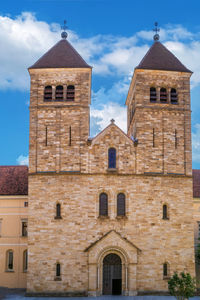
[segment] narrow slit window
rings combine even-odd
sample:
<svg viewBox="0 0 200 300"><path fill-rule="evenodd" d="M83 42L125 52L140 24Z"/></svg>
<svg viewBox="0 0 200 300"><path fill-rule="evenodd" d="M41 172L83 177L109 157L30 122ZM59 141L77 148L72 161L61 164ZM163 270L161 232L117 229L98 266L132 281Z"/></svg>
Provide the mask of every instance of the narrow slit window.
<svg viewBox="0 0 200 300"><path fill-rule="evenodd" d="M162 103L166 103L167 101L167 92L166 88L161 88L160 91L160 102Z"/></svg>
<svg viewBox="0 0 200 300"><path fill-rule="evenodd" d="M115 169L116 167L116 149L114 148L110 148L108 151L108 168Z"/></svg>
<svg viewBox="0 0 200 300"><path fill-rule="evenodd" d="M65 100L70 101L74 101L75 97L75 89L74 85L70 85L68 86L67 87L67 99Z"/></svg>
<svg viewBox="0 0 200 300"><path fill-rule="evenodd" d="M44 102L48 102L52 101L52 86L46 86L44 89Z"/></svg>
<svg viewBox="0 0 200 300"><path fill-rule="evenodd" d="M48 128L46 125L45 130L45 146L48 146Z"/></svg>
<svg viewBox="0 0 200 300"><path fill-rule="evenodd" d="M101 193L99 197L99 215L102 216L108 216L108 197L106 193Z"/></svg>
<svg viewBox="0 0 200 300"><path fill-rule="evenodd" d="M72 139L72 135L71 126L69 128L69 146L71 146Z"/></svg>
<svg viewBox="0 0 200 300"><path fill-rule="evenodd" d="M172 88L170 93L171 103L173 104L177 104L178 102L178 97L177 92L175 88Z"/></svg>
<svg viewBox="0 0 200 300"><path fill-rule="evenodd" d="M125 216L125 194L123 193L119 193L117 196L117 216Z"/></svg>
<svg viewBox="0 0 200 300"><path fill-rule="evenodd" d="M152 132L153 136L152 139L153 139L152 143L154 148L155 146L155 129L153 127L153 134Z"/></svg>
<svg viewBox="0 0 200 300"><path fill-rule="evenodd" d="M175 149L177 149L178 144L177 131L176 129L174 134L175 142Z"/></svg>
<svg viewBox="0 0 200 300"><path fill-rule="evenodd" d="M60 85L56 87L55 100L58 101L63 101L63 86Z"/></svg>
<svg viewBox="0 0 200 300"><path fill-rule="evenodd" d="M56 205L56 214L55 218L57 219L61 219L62 218L61 215L61 205L62 204L58 203Z"/></svg>
<svg viewBox="0 0 200 300"><path fill-rule="evenodd" d="M12 250L8 250L7 253L7 258L6 256L7 261L6 268L7 266L7 271L13 271L13 259L14 261L13 251Z"/></svg>
<svg viewBox="0 0 200 300"><path fill-rule="evenodd" d="M23 271L26 272L28 268L28 252L26 249L23 253Z"/></svg>
<svg viewBox="0 0 200 300"><path fill-rule="evenodd" d="M61 273L61 268L60 263L57 263L56 266L56 277L60 277Z"/></svg>
<svg viewBox="0 0 200 300"><path fill-rule="evenodd" d="M164 263L163 266L163 277L167 277L169 272L168 271L168 263Z"/></svg>
<svg viewBox="0 0 200 300"><path fill-rule="evenodd" d="M168 220L169 219L168 216L168 208L166 204L164 204L163 207L163 218L164 220Z"/></svg>
<svg viewBox="0 0 200 300"><path fill-rule="evenodd" d="M155 87L151 87L150 90L150 102L156 102L157 98L156 92L156 88Z"/></svg>

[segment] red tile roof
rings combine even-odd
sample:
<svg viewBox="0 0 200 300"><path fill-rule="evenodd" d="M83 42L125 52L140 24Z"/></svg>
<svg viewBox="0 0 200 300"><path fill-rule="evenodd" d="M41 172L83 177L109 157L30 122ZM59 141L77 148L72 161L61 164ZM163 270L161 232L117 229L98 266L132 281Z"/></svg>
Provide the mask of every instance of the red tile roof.
<svg viewBox="0 0 200 300"><path fill-rule="evenodd" d="M72 46L68 41L63 39L64 40L61 40L55 45L46 53L35 63L28 69L49 68L91 68L83 59L79 54Z"/></svg>
<svg viewBox="0 0 200 300"><path fill-rule="evenodd" d="M28 167L26 166L0 166L0 195L28 195Z"/></svg>
<svg viewBox="0 0 200 300"><path fill-rule="evenodd" d="M154 42L154 43L148 51L140 63L136 68L137 69L161 70L170 71L176 71L193 73L183 65L174 54L173 54L163 45L160 42L156 41L158 42Z"/></svg>
<svg viewBox="0 0 200 300"><path fill-rule="evenodd" d="M196 170L198 169L194 170L193 171L193 197L196 198L200 198L200 170Z"/></svg>

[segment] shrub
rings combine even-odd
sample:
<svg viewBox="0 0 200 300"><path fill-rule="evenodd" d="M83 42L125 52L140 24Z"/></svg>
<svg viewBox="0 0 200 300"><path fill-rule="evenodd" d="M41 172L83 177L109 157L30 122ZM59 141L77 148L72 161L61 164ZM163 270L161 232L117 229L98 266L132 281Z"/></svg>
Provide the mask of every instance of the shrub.
<svg viewBox="0 0 200 300"><path fill-rule="evenodd" d="M194 277L193 279L189 273L181 272L179 276L177 272L174 273L174 274L168 282L168 287L170 294L176 297L176 299L180 300L184 300L190 298L188 297L193 297L196 290L196 281Z"/></svg>

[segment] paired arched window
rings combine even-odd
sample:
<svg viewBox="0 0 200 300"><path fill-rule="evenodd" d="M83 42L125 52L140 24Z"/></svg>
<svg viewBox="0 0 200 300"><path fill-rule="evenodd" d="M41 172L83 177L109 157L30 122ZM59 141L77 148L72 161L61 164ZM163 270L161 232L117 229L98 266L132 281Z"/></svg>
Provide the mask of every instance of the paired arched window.
<svg viewBox="0 0 200 300"><path fill-rule="evenodd" d="M23 253L23 271L26 272L28 268L28 252L26 249Z"/></svg>
<svg viewBox="0 0 200 300"><path fill-rule="evenodd" d="M61 205L62 204L58 203L56 205L56 214L55 219L61 219L62 218L61 215Z"/></svg>
<svg viewBox="0 0 200 300"><path fill-rule="evenodd" d="M125 216L125 194L121 193L120 192L117 196L117 216Z"/></svg>
<svg viewBox="0 0 200 300"><path fill-rule="evenodd" d="M58 101L63 101L63 86L59 85L60 86L56 86L55 96L55 100Z"/></svg>
<svg viewBox="0 0 200 300"><path fill-rule="evenodd" d="M52 86L46 86L44 89L44 101L47 102L52 101Z"/></svg>
<svg viewBox="0 0 200 300"><path fill-rule="evenodd" d="M166 88L161 88L160 91L160 102L164 103L167 102L167 92Z"/></svg>
<svg viewBox="0 0 200 300"><path fill-rule="evenodd" d="M156 102L157 98L156 92L156 88L155 87L151 87L150 90L150 102Z"/></svg>
<svg viewBox="0 0 200 300"><path fill-rule="evenodd" d="M108 216L108 197L106 193L101 193L99 197L99 215L102 216Z"/></svg>
<svg viewBox="0 0 200 300"><path fill-rule="evenodd" d="M170 99L172 104L176 104L178 102L178 98L177 93L175 88L172 88L170 92Z"/></svg>
<svg viewBox="0 0 200 300"><path fill-rule="evenodd" d="M169 265L166 261L163 265L163 276L164 278L169 277Z"/></svg>
<svg viewBox="0 0 200 300"><path fill-rule="evenodd" d="M116 168L116 149L114 148L109 148L108 153L108 168Z"/></svg>
<svg viewBox="0 0 200 300"><path fill-rule="evenodd" d="M168 207L165 203L163 206L163 218L164 220L168 220L169 219L168 212Z"/></svg>
<svg viewBox="0 0 200 300"><path fill-rule="evenodd" d="M66 100L69 101L74 101L75 95L75 87L73 85L69 85L68 87L67 85L67 95Z"/></svg>
<svg viewBox="0 0 200 300"><path fill-rule="evenodd" d="M9 271L13 271L14 265L13 263L14 259L13 250L8 250L6 253L6 270Z"/></svg>

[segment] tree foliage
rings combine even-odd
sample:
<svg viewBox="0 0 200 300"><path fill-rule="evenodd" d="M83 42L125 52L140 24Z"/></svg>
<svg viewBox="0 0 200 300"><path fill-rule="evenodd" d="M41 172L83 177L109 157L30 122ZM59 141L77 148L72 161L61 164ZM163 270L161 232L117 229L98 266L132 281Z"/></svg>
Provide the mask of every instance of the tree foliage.
<svg viewBox="0 0 200 300"><path fill-rule="evenodd" d="M184 300L190 298L188 297L193 297L196 290L196 281L194 277L193 279L189 273L181 272L179 275L176 271L174 274L168 282L168 287L170 294L176 297L176 299L180 300Z"/></svg>

